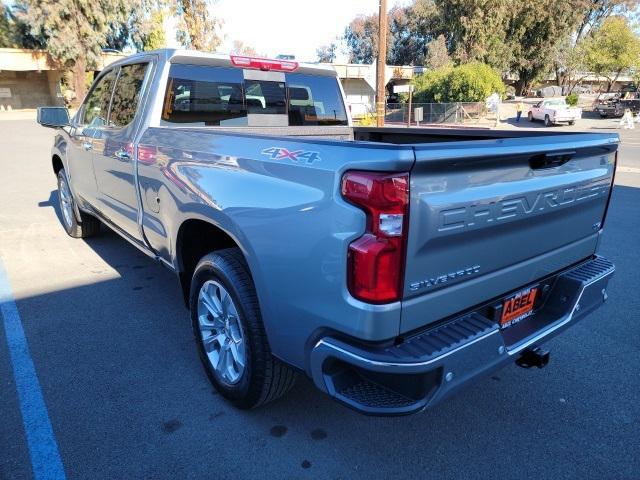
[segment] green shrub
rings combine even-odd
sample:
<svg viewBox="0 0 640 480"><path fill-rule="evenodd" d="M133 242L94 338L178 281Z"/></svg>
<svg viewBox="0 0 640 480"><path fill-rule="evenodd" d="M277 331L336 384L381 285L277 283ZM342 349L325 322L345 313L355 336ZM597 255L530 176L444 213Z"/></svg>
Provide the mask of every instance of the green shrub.
<svg viewBox="0 0 640 480"><path fill-rule="evenodd" d="M377 124L377 115L374 113L368 113L361 117L357 120L357 124L360 126L376 126Z"/></svg>
<svg viewBox="0 0 640 480"><path fill-rule="evenodd" d="M572 93L566 96L566 103L570 106L574 107L578 105L579 99L579 95L576 93Z"/></svg>
<svg viewBox="0 0 640 480"><path fill-rule="evenodd" d="M452 69L447 67L437 69L428 71L421 75L415 77L412 82L414 85L414 90L413 101L417 103L421 103L442 102L446 93L444 87L447 82L447 78Z"/></svg>
<svg viewBox="0 0 640 480"><path fill-rule="evenodd" d="M412 81L415 86L414 97L416 103L445 102L479 102L484 101L494 92L504 96L506 89L499 74L488 65L474 62L454 67L446 67L429 71L417 77Z"/></svg>

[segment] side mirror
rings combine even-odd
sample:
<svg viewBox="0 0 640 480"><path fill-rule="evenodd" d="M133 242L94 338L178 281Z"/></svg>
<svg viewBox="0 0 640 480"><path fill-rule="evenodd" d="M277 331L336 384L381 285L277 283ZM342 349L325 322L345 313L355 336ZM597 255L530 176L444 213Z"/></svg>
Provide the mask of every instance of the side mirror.
<svg viewBox="0 0 640 480"><path fill-rule="evenodd" d="M51 128L60 128L70 124L70 118L68 109L64 107L37 107L37 121L40 125Z"/></svg>

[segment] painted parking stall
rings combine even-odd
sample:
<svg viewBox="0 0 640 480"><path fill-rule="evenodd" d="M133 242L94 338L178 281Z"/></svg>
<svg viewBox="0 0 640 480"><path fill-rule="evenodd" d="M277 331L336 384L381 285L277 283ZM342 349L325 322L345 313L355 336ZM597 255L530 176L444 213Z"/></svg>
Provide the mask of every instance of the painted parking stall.
<svg viewBox="0 0 640 480"><path fill-rule="evenodd" d="M20 405L20 409L29 450L34 477L38 480L61 480L66 478L62 462L37 375L16 303L14 301L9 280L1 260L0 261L0 306L13 373Z"/></svg>

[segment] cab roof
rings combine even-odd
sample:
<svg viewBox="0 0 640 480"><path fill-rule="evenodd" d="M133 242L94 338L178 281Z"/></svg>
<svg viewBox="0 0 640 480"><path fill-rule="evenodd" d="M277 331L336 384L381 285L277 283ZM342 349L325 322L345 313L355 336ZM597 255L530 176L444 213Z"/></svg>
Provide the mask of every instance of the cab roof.
<svg viewBox="0 0 640 480"><path fill-rule="evenodd" d="M236 64L232 61L232 57L255 60L259 64L261 60L268 64L287 63L296 63L296 68L292 70L285 70L290 72L329 76L338 76L335 70L331 65L301 62L283 59L267 59L260 57L254 57L243 55L232 55L220 53L209 53L192 50L180 49L167 49L169 48L143 52L134 54L116 62L112 65L123 63L129 63L139 58L141 59L150 55L157 55L161 61L172 63L199 65L221 66L239 68L260 69L254 66L244 67Z"/></svg>

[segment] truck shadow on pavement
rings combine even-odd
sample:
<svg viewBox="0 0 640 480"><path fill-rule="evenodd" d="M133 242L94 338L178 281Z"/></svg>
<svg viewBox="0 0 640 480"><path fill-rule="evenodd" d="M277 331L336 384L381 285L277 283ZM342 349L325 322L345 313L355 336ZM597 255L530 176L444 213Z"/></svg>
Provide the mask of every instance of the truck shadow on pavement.
<svg viewBox="0 0 640 480"><path fill-rule="evenodd" d="M601 342L590 334L609 313L606 307L550 343L559 347L555 363L543 370L524 371L512 365L461 392L433 410L407 417L381 418L365 417L334 402L303 377L285 398L254 411L237 411L212 389L199 363L189 320L175 276L104 226L99 236L83 241L99 258L88 267L95 269L94 282L19 300L19 307L67 471L79 477L146 478L209 477L213 468L217 476L297 478L309 469L314 478L381 478L403 476L430 478L485 478L491 475L510 479L528 471L544 472L551 464L555 476L606 477L613 463L621 475L626 432L632 435L632 424L621 426L604 414L603 400L617 402L613 390L603 398L603 381L611 373L588 353ZM575 463L565 457L568 451L608 458L608 463ZM52 209L60 221L57 190L37 206ZM640 189L616 187L616 195L640 197ZM599 432L617 428L619 440L601 437ZM545 453L532 464L530 453L542 445ZM508 455L496 455L505 439L510 443Z"/></svg>

